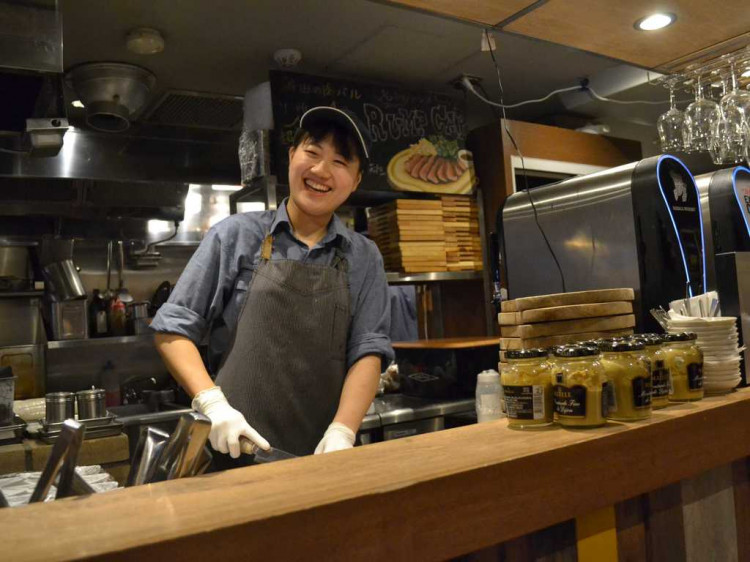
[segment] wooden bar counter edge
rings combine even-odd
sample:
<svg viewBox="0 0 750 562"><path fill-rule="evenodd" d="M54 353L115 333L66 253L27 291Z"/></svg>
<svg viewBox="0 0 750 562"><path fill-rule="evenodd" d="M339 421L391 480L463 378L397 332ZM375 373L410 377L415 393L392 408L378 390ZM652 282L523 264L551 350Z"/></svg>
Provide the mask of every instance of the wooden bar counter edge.
<svg viewBox="0 0 750 562"><path fill-rule="evenodd" d="M605 507L750 455L750 388L726 395L655 411L651 420L631 424L613 423L596 430L567 430L559 428L532 432L511 431L503 420L371 445L344 451L55 502L0 510L6 553L14 561L91 558L200 560L232 558L358 560L441 560L478 550Z"/></svg>

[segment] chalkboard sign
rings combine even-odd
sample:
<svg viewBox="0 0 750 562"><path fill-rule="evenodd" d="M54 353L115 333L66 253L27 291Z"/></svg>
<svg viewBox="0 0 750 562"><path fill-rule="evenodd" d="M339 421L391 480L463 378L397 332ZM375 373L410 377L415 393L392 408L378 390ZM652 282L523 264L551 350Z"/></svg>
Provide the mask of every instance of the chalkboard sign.
<svg viewBox="0 0 750 562"><path fill-rule="evenodd" d="M470 194L476 182L471 155L465 148L465 115L463 105L449 96L434 93L410 91L386 86L272 70L270 77L274 121L277 134L275 150L278 176L281 183L287 183L288 152L299 124L299 119L306 110L316 106L334 106L354 112L368 128L373 140L370 163L359 189L413 191L447 194Z"/></svg>

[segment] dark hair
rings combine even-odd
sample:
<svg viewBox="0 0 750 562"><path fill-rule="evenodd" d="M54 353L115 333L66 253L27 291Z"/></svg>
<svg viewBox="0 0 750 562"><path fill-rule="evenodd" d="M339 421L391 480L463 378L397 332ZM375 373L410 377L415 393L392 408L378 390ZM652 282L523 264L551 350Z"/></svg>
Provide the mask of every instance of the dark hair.
<svg viewBox="0 0 750 562"><path fill-rule="evenodd" d="M292 147L296 149L303 143L307 141L319 143L330 136L335 149L343 158L350 162L356 157L359 165L359 172L364 175L367 168L367 159L363 149L358 140L351 131L333 122L323 122L319 123L314 123L304 128L298 129L293 140Z"/></svg>

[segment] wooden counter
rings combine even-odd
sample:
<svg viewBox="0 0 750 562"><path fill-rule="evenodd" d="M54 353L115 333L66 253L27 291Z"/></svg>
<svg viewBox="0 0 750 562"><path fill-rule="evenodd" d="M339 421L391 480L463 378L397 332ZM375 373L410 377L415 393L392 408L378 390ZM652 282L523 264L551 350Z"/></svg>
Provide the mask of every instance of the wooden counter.
<svg viewBox="0 0 750 562"><path fill-rule="evenodd" d="M0 511L6 553L14 560L43 560L79 558L213 560L230 559L437 560L469 553L600 509L750 456L750 388L723 397L709 398L694 404L677 405L655 412L651 421L632 424L612 423L598 430L520 432L507 429L505 421L471 426L333 453L74 499Z"/></svg>

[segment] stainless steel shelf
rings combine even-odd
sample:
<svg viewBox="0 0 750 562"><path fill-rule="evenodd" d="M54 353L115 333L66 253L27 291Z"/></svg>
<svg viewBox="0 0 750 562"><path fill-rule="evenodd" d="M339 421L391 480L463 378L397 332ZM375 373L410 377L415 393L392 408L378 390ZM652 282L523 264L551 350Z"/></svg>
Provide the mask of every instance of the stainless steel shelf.
<svg viewBox="0 0 750 562"><path fill-rule="evenodd" d="M483 278L483 271L461 271L459 272L431 272L425 273L405 274L394 272L386 272L387 282L390 284L407 284L437 282L479 280Z"/></svg>
<svg viewBox="0 0 750 562"><path fill-rule="evenodd" d="M24 298L41 297L45 294L43 290L36 291L30 290L28 291L2 292L0 290L0 298Z"/></svg>
<svg viewBox="0 0 750 562"><path fill-rule="evenodd" d="M153 340L153 334L143 334L139 335L122 336L72 340L50 341L47 344L48 349L67 349L86 348L109 345L116 345L132 343L146 343Z"/></svg>

